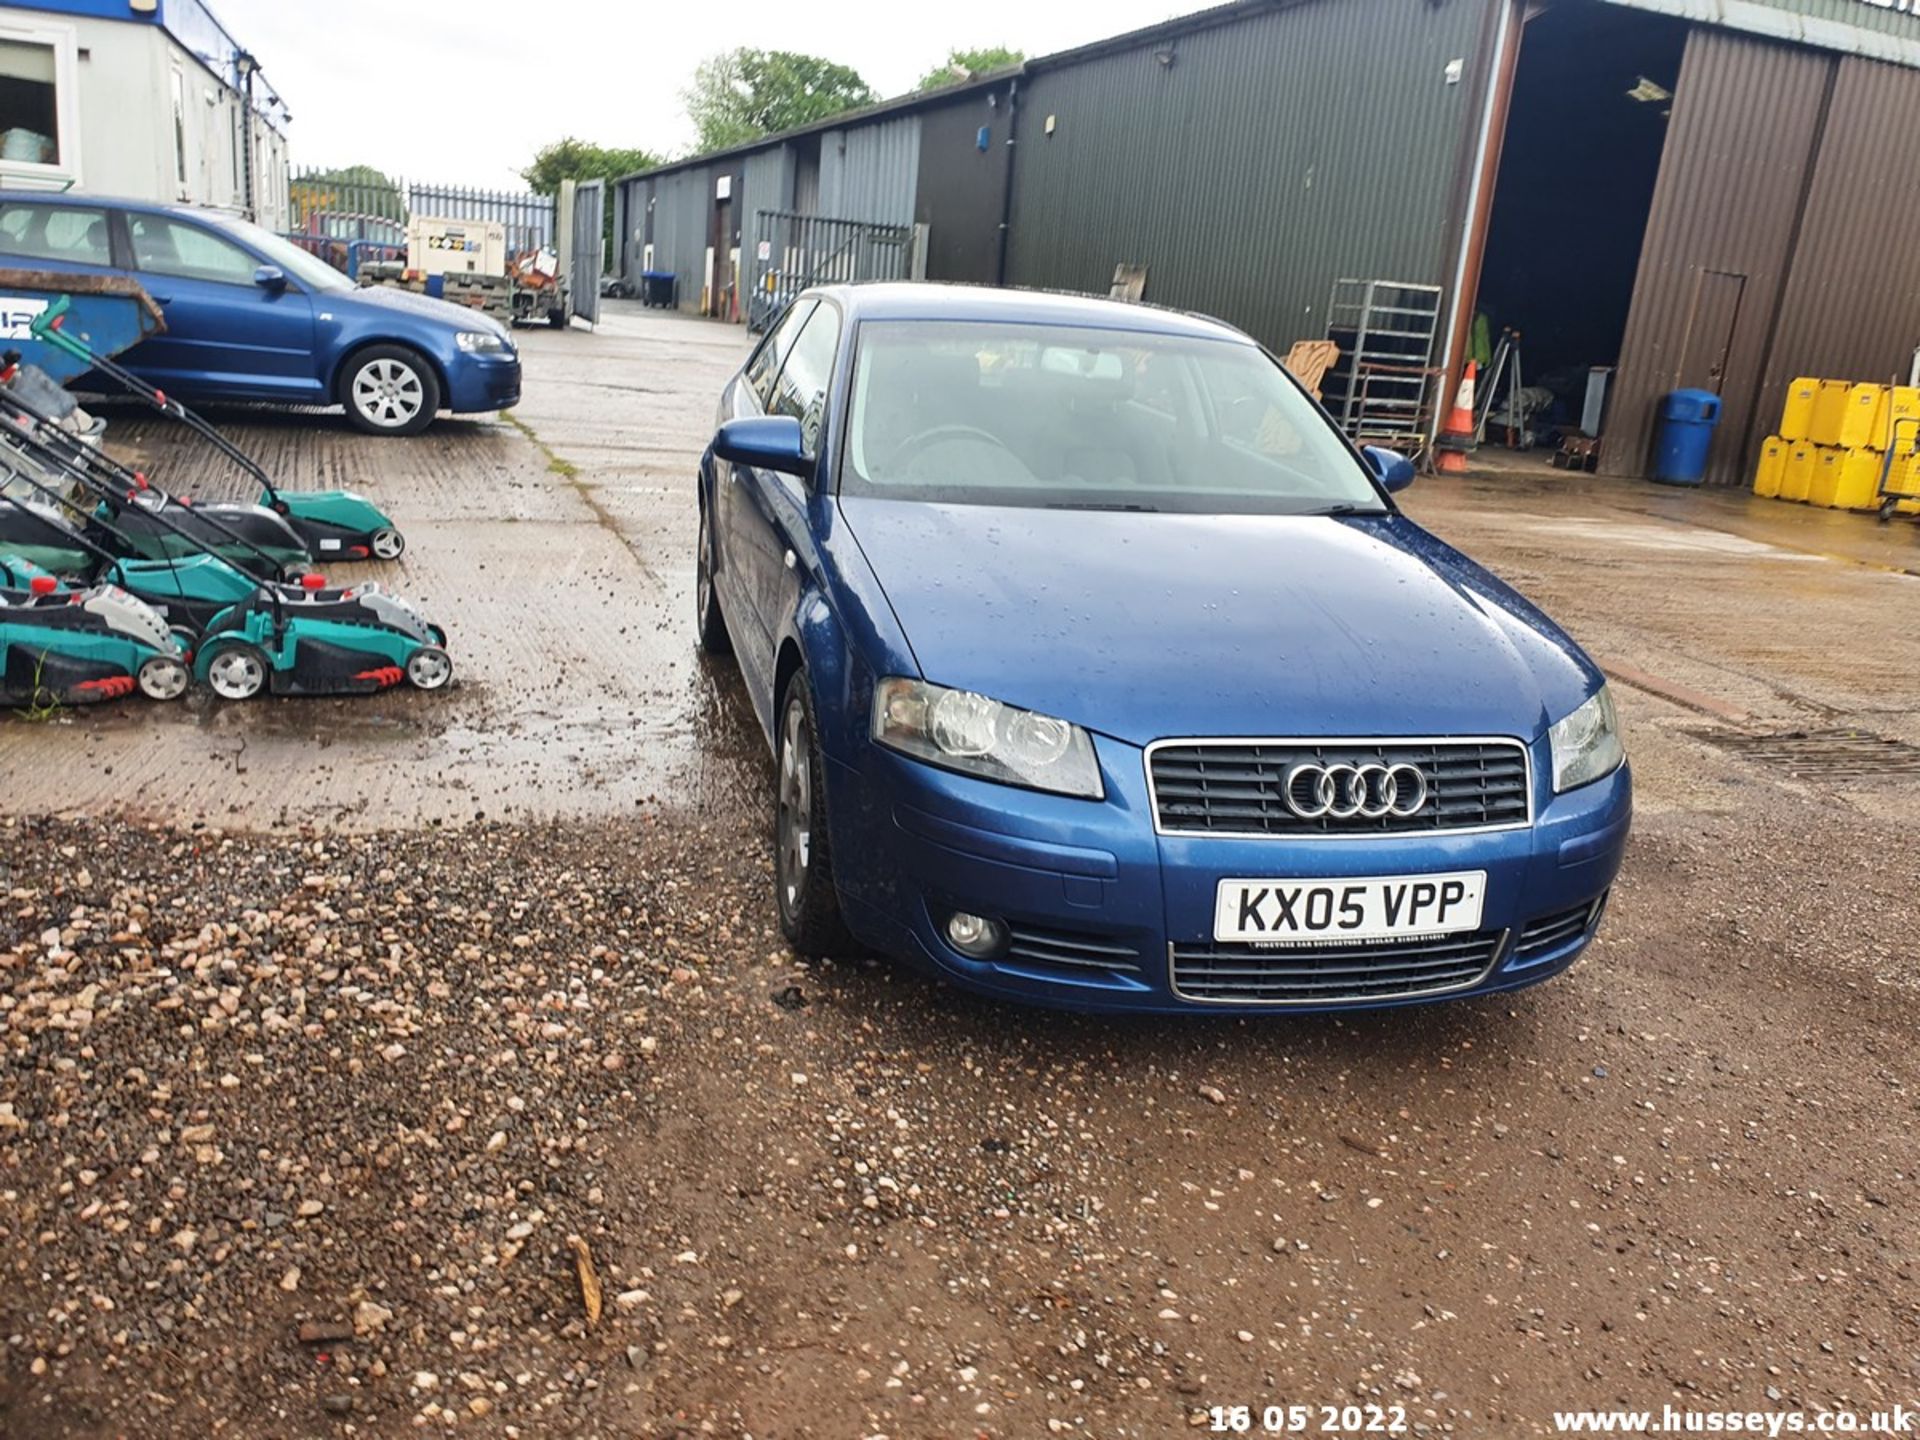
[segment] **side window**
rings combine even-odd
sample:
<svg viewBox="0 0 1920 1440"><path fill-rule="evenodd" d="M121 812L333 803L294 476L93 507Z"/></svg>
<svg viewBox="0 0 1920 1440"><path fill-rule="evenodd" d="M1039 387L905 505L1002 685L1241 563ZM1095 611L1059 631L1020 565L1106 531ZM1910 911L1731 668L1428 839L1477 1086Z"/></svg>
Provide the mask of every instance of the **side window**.
<svg viewBox="0 0 1920 1440"><path fill-rule="evenodd" d="M252 285L259 262L247 252L199 227L152 214L129 213L128 220L135 261L141 270L152 274L225 283Z"/></svg>
<svg viewBox="0 0 1920 1440"><path fill-rule="evenodd" d="M0 248L11 255L73 263L105 266L112 263L106 211L98 209L11 202L0 209Z"/></svg>
<svg viewBox="0 0 1920 1440"><path fill-rule="evenodd" d="M800 420L804 449L809 456L816 456L823 422L825 402L841 328L839 313L832 305L820 304L792 348L775 382L773 398L768 407L769 414L788 415Z"/></svg>
<svg viewBox="0 0 1920 1440"><path fill-rule="evenodd" d="M760 399L763 410L770 411L773 382L802 328L818 302L807 300L793 304L758 351L748 368L746 377L750 387Z"/></svg>

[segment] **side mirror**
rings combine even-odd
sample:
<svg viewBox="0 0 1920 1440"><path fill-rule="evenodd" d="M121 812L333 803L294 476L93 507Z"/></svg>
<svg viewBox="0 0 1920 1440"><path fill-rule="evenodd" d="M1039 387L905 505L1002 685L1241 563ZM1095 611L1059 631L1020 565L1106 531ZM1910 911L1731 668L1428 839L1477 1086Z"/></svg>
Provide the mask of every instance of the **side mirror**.
<svg viewBox="0 0 1920 1440"><path fill-rule="evenodd" d="M1403 490L1413 483L1417 473L1412 461L1397 451L1375 446L1367 446L1362 449L1367 462L1386 490L1396 492Z"/></svg>
<svg viewBox="0 0 1920 1440"><path fill-rule="evenodd" d="M713 450L718 457L732 463L803 476L811 472L813 464L805 452L800 421L790 416L739 417L721 425L713 440Z"/></svg>
<svg viewBox="0 0 1920 1440"><path fill-rule="evenodd" d="M269 265L261 265L255 270L254 283L272 294L279 294L287 288L288 281L285 272L277 266Z"/></svg>

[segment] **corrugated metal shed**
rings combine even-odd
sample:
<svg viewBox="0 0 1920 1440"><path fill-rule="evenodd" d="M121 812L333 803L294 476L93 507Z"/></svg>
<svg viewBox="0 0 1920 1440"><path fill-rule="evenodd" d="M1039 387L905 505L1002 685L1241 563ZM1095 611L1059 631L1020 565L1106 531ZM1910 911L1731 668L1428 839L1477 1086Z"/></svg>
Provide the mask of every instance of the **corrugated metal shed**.
<svg viewBox="0 0 1920 1440"><path fill-rule="evenodd" d="M793 155L790 147L781 145L754 153L745 158L741 221L741 263L744 274L743 283L750 284L753 278L756 246L761 237L757 217L761 210L784 210L793 207Z"/></svg>
<svg viewBox="0 0 1920 1440"><path fill-rule="evenodd" d="M920 149L920 116L910 112L843 129L827 131L821 134L818 213L835 218L892 224L908 224L913 221Z"/></svg>
<svg viewBox="0 0 1920 1440"><path fill-rule="evenodd" d="M1780 311L1768 366L1735 482L1743 482L1757 459L1759 439L1775 430L1789 380L1798 375L1871 381L1906 378L1920 328L1920 216L1920 73L1852 58L1839 60L1832 98Z"/></svg>
<svg viewBox="0 0 1920 1440"><path fill-rule="evenodd" d="M1496 0L1308 0L1237 12L1233 21L1059 64L1033 62L1020 94L1009 281L1016 284L1105 292L1117 262L1147 266L1146 299L1226 316L1272 346L1322 334L1331 286L1342 275L1452 286L1466 178L1490 56Z"/></svg>
<svg viewBox="0 0 1920 1440"><path fill-rule="evenodd" d="M1672 15L1695 22L1764 37L1911 66L1920 66L1920 16L1908 0L1885 4L1872 0L1609 0L1615 4Z"/></svg>
<svg viewBox="0 0 1920 1440"><path fill-rule="evenodd" d="M1920 155L1906 139L1920 129L1920 71L1701 28L1690 35L1622 351L1602 467L1611 474L1643 474L1660 395L1684 384L1704 384L1721 392L1723 411L1706 478L1716 484L1745 484L1761 439L1775 428L1788 382L1798 375L1866 380L1905 374L1920 333L1920 249L1904 241L1920 224ZM1724 384L1712 380L1707 361L1724 352Z"/></svg>
<svg viewBox="0 0 1920 1440"><path fill-rule="evenodd" d="M1601 467L1612 474L1641 474L1645 469L1658 398L1687 380L1706 385L1701 356L1724 349L1726 357L1720 428L1725 436L1744 436L1754 412L1753 378L1762 374L1833 65L1829 56L1718 31L1698 29L1689 36L1622 347ZM1724 482L1739 470L1738 443L1714 446L1709 479Z"/></svg>

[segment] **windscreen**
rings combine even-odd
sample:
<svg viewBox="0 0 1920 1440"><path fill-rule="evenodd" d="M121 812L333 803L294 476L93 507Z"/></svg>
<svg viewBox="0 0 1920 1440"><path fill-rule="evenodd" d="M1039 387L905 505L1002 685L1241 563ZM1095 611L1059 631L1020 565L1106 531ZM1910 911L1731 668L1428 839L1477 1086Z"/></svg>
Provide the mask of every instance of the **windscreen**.
<svg viewBox="0 0 1920 1440"><path fill-rule="evenodd" d="M997 322L879 321L859 327L841 492L942 503L1229 514L1377 513L1386 509L1359 463L1330 425L1269 357L1250 343L1124 331Z"/></svg>

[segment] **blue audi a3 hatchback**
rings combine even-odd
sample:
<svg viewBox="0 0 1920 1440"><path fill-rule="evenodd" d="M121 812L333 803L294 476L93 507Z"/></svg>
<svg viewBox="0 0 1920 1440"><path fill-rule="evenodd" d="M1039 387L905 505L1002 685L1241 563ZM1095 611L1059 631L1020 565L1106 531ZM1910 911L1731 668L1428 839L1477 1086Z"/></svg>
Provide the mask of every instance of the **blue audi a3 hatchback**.
<svg viewBox="0 0 1920 1440"><path fill-rule="evenodd" d="M0 269L128 277L140 283L165 316L165 329L128 351L122 362L151 384L190 402L233 401L322 406L339 403L355 427L378 436L407 436L423 431L443 408L462 414L499 410L518 404L521 388L520 358L506 327L472 309L392 288L359 288L329 265L280 236L222 212L91 196L0 190ZM0 285L0 307L17 322L27 297L7 295Z"/></svg>
<svg viewBox="0 0 1920 1440"><path fill-rule="evenodd" d="M779 921L797 951L822 955L857 941L994 996L1084 1009L1154 1011L1345 1009L1517 989L1562 971L1591 940L1621 861L1632 812L1629 771L1604 677L1565 632L1510 588L1408 519L1391 499L1414 469L1389 451L1357 451L1274 359L1241 333L1209 320L1104 300L920 285L825 287L800 297L726 389L698 482L697 626L703 648L734 653L775 756L774 855Z"/></svg>

